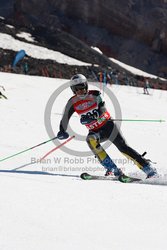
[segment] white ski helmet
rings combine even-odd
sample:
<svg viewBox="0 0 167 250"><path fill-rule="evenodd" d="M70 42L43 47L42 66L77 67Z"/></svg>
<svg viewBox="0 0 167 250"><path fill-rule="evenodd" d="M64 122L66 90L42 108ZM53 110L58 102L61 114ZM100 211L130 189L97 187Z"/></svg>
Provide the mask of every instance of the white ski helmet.
<svg viewBox="0 0 167 250"><path fill-rule="evenodd" d="M81 74L77 74L73 76L70 81L70 87L74 94L76 93L76 90L82 89L86 89L87 92L88 88L88 85L87 80L85 76Z"/></svg>

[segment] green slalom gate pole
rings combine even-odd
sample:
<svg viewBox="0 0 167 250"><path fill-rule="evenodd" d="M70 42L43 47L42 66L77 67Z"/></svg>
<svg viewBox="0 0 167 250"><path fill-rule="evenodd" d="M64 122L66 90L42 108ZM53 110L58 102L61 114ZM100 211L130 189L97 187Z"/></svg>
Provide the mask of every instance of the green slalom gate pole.
<svg viewBox="0 0 167 250"><path fill-rule="evenodd" d="M2 159L0 159L0 162L4 161L13 157L21 154L28 151L40 146L54 140L58 138L56 137L55 137L51 139L43 142L34 146L24 150L16 153L12 155L6 157Z"/></svg>
<svg viewBox="0 0 167 250"><path fill-rule="evenodd" d="M49 154L50 154L56 150L60 148L74 138L75 136L74 135L68 138L68 139L61 143L53 149L51 150L41 158L40 159L40 164L44 158L45 159ZM37 162L29 162L31 163L27 163L18 167L14 169L12 169L12 171L16 171L24 167L35 164Z"/></svg>
<svg viewBox="0 0 167 250"><path fill-rule="evenodd" d="M43 142L34 146L24 150L16 153L12 155L6 157L2 159L0 159L0 162L4 161L18 155L33 149L42 145L49 142L54 140L58 138L56 137L55 137L51 139ZM159 123L163 122L167 122L166 121L161 119L157 120L151 119L111 119L114 121L121 121L136 122L161 122Z"/></svg>
<svg viewBox="0 0 167 250"><path fill-rule="evenodd" d="M137 122L157 122L161 123L162 122L166 122L166 121L161 119L157 120L151 119L153 120L149 119L111 119L114 121L122 121Z"/></svg>

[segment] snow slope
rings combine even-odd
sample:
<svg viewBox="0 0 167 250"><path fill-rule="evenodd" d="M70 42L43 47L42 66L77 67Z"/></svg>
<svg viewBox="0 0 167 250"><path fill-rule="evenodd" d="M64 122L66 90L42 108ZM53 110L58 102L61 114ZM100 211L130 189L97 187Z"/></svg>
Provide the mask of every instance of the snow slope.
<svg viewBox="0 0 167 250"><path fill-rule="evenodd" d="M45 60L48 59L54 60L61 64L75 65L84 66L91 66L91 64L89 63L83 62L79 60L73 58L61 53L61 52L56 51L40 46L37 45L35 39L30 33L25 32L21 32L15 35L18 37L24 38L27 42L24 42L19 40L15 38L10 35L4 33L0 33L0 48L13 50L14 51L18 52L18 51L23 49L25 50L27 55L31 56L32 58L43 59ZM132 73L136 75L139 75L152 78L157 78L157 76L148 73L121 62L120 61L113 58L109 58L111 61ZM91 48L102 54L102 53L99 48L91 46ZM5 25L13 30L14 27L10 25ZM159 79L166 81L166 79L162 78Z"/></svg>
<svg viewBox="0 0 167 250"><path fill-rule="evenodd" d="M34 58L40 59L44 59L44 60L48 59L57 61L59 63L64 64L75 65L86 66L90 66L91 64L83 62L65 55L60 52L48 49L44 47L29 43L23 42L17 39L16 39L10 35L4 33L0 33L0 48L16 51L18 52L20 50L24 49L26 52L26 54ZM27 40L31 38L31 34L28 38L27 32L26 35L26 37L24 32L16 35L19 36L23 37Z"/></svg>
<svg viewBox="0 0 167 250"><path fill-rule="evenodd" d="M140 75L146 77L154 78L157 79L158 77L156 75L150 74L139 69L133 67L124 63L120 62L120 61L113 58L110 58L110 60L119 65L123 68L124 68L130 72L131 72L136 75ZM160 79L165 81L167 79L163 78L160 78Z"/></svg>
<svg viewBox="0 0 167 250"><path fill-rule="evenodd" d="M41 146L23 153L4 161L0 161L0 250L39 250L54 249L65 250L69 249L76 250L80 249L93 250L155 250L159 249L166 250L167 192L167 186L159 186L115 183L107 181L83 181L70 175L77 175L86 170L90 173L98 173L103 175L104 171L92 156L78 157L65 153L59 149L49 155L46 162L26 165L34 159L38 159L55 147L54 142L49 142ZM0 111L1 115L0 132L0 159L24 150L49 139L44 123L44 112L49 99L55 90L64 84L66 80L12 74L0 73L1 83L5 87L8 100L0 99ZM147 150L149 158L157 162L156 166L159 172L166 175L167 171L166 164L166 150L167 132L166 123L150 122L123 122L121 128L129 144L141 153ZM150 96L143 95L143 90L139 88L120 86L113 86L112 90L119 102L123 118L138 119L166 119L167 91L153 90ZM71 95L70 89L64 89L55 101L51 115L53 130L57 134L60 120L66 101ZM136 173L143 178L143 174L130 162L125 162L125 157L119 153L117 149L112 145L106 150L126 173ZM82 151L87 151L88 147L84 141L77 141L77 137L65 146ZM86 135L87 130L80 125L75 114L71 119L70 124L78 133ZM108 107L112 115L114 112L113 105L105 93L104 95ZM90 85L90 89L97 86ZM11 171L19 167L17 171Z"/></svg>

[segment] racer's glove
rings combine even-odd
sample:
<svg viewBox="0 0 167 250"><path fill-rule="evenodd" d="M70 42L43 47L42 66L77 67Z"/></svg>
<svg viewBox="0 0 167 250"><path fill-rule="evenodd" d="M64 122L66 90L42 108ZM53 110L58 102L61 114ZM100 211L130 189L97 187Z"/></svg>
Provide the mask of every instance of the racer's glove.
<svg viewBox="0 0 167 250"><path fill-rule="evenodd" d="M57 134L57 138L61 140L66 139L70 136L69 135L67 132L63 131L59 131Z"/></svg>

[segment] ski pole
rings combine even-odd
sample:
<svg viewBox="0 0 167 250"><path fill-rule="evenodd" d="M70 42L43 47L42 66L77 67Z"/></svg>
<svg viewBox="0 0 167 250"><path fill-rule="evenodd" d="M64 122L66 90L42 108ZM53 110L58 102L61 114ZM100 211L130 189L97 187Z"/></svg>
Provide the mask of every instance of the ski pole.
<svg viewBox="0 0 167 250"><path fill-rule="evenodd" d="M55 148L50 151L44 156L41 158L40 159L40 164L41 162L44 158L45 158L51 153L64 145L75 137L76 136L73 136L71 137L59 145ZM33 162L27 163L21 166L14 169L11 170L14 171L15 171L24 167L35 164L36 162L35 161Z"/></svg>
<svg viewBox="0 0 167 250"><path fill-rule="evenodd" d="M54 140L58 138L56 137L55 137L51 139L43 142L34 146L24 150L16 153L12 155L6 157L2 159L0 159L0 163L2 161L4 161L8 159L23 153L33 149L42 145L49 142Z"/></svg>
<svg viewBox="0 0 167 250"><path fill-rule="evenodd" d="M41 161L44 159L50 154L59 148L64 145L75 137L74 135L61 144L54 148L42 157L40 160Z"/></svg>

